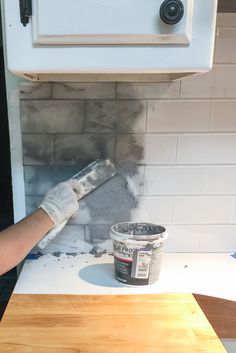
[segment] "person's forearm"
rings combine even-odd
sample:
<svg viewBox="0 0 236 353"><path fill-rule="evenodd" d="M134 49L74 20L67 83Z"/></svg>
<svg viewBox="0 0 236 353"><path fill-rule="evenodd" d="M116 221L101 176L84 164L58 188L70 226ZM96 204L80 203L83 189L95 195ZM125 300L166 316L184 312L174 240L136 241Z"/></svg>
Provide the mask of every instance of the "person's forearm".
<svg viewBox="0 0 236 353"><path fill-rule="evenodd" d="M51 219L46 212L41 209L38 209L33 213L19 222L0 232L0 275L6 272L18 264L49 230L53 228L54 225Z"/></svg>

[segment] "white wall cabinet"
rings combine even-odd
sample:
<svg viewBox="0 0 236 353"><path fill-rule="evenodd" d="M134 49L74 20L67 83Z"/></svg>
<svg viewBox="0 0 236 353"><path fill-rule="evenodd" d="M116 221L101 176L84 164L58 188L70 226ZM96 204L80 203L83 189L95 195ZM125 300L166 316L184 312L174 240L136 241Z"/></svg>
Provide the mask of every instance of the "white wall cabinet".
<svg viewBox="0 0 236 353"><path fill-rule="evenodd" d="M33 0L33 12L34 16L32 17L33 39L34 44L66 45L67 44L156 44L189 44L191 37L193 9L193 0L182 0L184 11L183 16L179 22L174 25L168 25L161 20L159 12L163 0L150 0L146 1L140 0L67 0L66 4L64 0Z"/></svg>
<svg viewBox="0 0 236 353"><path fill-rule="evenodd" d="M34 80L53 81L164 81L179 78L190 74L208 71L212 67L217 6L217 0L84 0L20 0L26 10L20 13L19 0L10 0L3 0L6 27L7 63L10 70L16 74ZM30 4L29 9L25 8L25 4Z"/></svg>

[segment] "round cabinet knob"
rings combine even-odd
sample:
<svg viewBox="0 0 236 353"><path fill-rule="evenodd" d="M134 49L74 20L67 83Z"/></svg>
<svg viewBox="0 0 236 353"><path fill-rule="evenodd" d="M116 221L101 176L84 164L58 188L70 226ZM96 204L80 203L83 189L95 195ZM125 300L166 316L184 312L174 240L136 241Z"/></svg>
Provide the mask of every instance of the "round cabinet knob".
<svg viewBox="0 0 236 353"><path fill-rule="evenodd" d="M184 7L183 3L179 0L165 0L162 4L160 8L160 16L163 22L167 24L173 25L179 22L182 18L184 14Z"/></svg>

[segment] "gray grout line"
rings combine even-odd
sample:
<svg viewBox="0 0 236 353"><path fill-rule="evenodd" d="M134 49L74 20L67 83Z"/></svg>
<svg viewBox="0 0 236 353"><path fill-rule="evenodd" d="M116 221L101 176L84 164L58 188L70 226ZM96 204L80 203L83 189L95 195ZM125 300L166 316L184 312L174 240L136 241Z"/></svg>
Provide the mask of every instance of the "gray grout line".
<svg viewBox="0 0 236 353"><path fill-rule="evenodd" d="M83 103L83 119L82 130L83 132L86 128L87 112L87 103L85 100Z"/></svg>
<svg viewBox="0 0 236 353"><path fill-rule="evenodd" d="M117 100L118 96L118 92L117 94L118 88L118 84L119 83L115 82L115 100Z"/></svg>
<svg viewBox="0 0 236 353"><path fill-rule="evenodd" d="M213 198L211 199L218 198L232 198L232 200L235 200L236 196L236 193L232 194L164 194L166 195L158 194L149 195L147 194L140 194L136 196L139 198L148 198L152 199L157 198L195 198L193 199L200 198ZM28 194L27 192L26 196L44 196L44 194L40 195L36 194Z"/></svg>
<svg viewBox="0 0 236 353"><path fill-rule="evenodd" d="M167 135L165 136L174 135L196 135L203 136L210 135L208 136L219 135L217 136L224 135L231 135L236 136L236 131L212 132L204 131L206 132L181 132L177 131L161 132L147 132L149 133L141 132L137 132L133 131L131 132L127 131L123 131L117 132L115 129L108 132L97 131L97 132L92 131L92 132L87 131L85 132L81 131L75 132L76 131L70 132L60 132L56 131L52 132L28 132L22 131L22 135L51 135L55 134L62 135L109 135L113 134L122 135L151 135L160 136Z"/></svg>
<svg viewBox="0 0 236 353"><path fill-rule="evenodd" d="M177 169L186 168L202 168L206 167L207 168L222 167L222 169L226 168L235 167L236 169L236 167L235 163L231 164L207 164L209 165L201 164L179 164L177 165L173 163L159 164L142 164L136 163L136 166L144 167L161 168L179 168ZM79 166L79 163L75 164L66 164L60 163L62 164L55 164L55 166L72 167L74 167ZM25 164L24 162L24 167L29 167L33 166L35 167L46 166L48 165L49 167L49 164Z"/></svg>
<svg viewBox="0 0 236 353"><path fill-rule="evenodd" d="M200 226L200 234L198 242L198 251L201 251L201 246L202 240L203 236L202 238L203 227L201 223Z"/></svg>
<svg viewBox="0 0 236 353"><path fill-rule="evenodd" d="M158 97L154 97L144 96L142 97L138 96L140 97L126 98L122 97L122 98L107 97L95 98L72 98L74 99L66 98L20 98L20 101L73 101L99 101L97 102L104 101L126 101L151 100L172 101L209 101L213 99L214 100L220 100L229 101L236 100L236 96L230 97L216 97L212 96L204 97L197 97L191 96L193 97L167 97L165 98L157 96Z"/></svg>
<svg viewBox="0 0 236 353"><path fill-rule="evenodd" d="M206 189L207 185L206 186L207 172L207 166L205 166L204 175L204 181L203 188L204 186L203 190L205 195L207 195Z"/></svg>
<svg viewBox="0 0 236 353"><path fill-rule="evenodd" d="M174 223L174 216L175 206L175 202L176 198L174 196L173 199L172 204L172 208L171 219L173 225Z"/></svg>
<svg viewBox="0 0 236 353"><path fill-rule="evenodd" d="M208 194L200 193L198 194L162 194L142 195L138 195L138 197L143 198L143 197L152 199L153 198L195 198L193 199L202 198L213 198L211 199L218 198L225 198L235 200L236 198L236 193L232 194Z"/></svg>
<svg viewBox="0 0 236 353"><path fill-rule="evenodd" d="M208 133L212 133L214 131L211 131L211 129L213 118L213 99L211 99L210 102L211 102L210 111L210 115L208 123Z"/></svg>
<svg viewBox="0 0 236 353"><path fill-rule="evenodd" d="M176 150L175 163L177 166L178 159L178 155L179 141L179 134L177 134L176 139Z"/></svg>
<svg viewBox="0 0 236 353"><path fill-rule="evenodd" d="M114 162L117 163L117 141L118 137L116 133L115 135L114 140L114 150L113 151L114 155L113 153L114 157Z"/></svg>
<svg viewBox="0 0 236 353"><path fill-rule="evenodd" d="M55 135L53 135L53 167L55 164Z"/></svg>
<svg viewBox="0 0 236 353"><path fill-rule="evenodd" d="M179 100L181 100L182 88L182 80L180 80L179 94Z"/></svg>
<svg viewBox="0 0 236 353"><path fill-rule="evenodd" d="M51 82L51 99L53 99L53 96L54 86L53 82Z"/></svg>
<svg viewBox="0 0 236 353"><path fill-rule="evenodd" d="M146 170L147 166L144 166L143 178L142 182L143 180L143 195L137 195L139 196L143 196L147 193L145 193L146 185Z"/></svg>
<svg viewBox="0 0 236 353"><path fill-rule="evenodd" d="M148 132L148 121L149 111L150 105L149 107L149 102L150 101L146 100L146 113L145 118L146 116L145 127L145 134L149 133Z"/></svg>

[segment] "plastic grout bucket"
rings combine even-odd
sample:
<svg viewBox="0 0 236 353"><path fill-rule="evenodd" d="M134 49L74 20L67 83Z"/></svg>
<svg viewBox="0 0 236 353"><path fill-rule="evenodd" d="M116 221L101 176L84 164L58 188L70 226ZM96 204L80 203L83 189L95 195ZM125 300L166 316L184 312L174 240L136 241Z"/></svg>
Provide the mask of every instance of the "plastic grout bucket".
<svg viewBox="0 0 236 353"><path fill-rule="evenodd" d="M159 278L161 267L163 251L163 244L168 236L166 229L162 226L151 223L142 223L125 222L116 224L111 227L110 235L113 242L114 263L115 269L115 278L120 282L131 285L146 285L155 283Z"/></svg>

